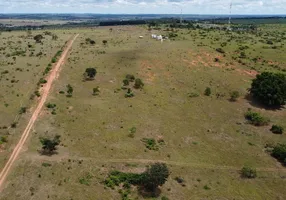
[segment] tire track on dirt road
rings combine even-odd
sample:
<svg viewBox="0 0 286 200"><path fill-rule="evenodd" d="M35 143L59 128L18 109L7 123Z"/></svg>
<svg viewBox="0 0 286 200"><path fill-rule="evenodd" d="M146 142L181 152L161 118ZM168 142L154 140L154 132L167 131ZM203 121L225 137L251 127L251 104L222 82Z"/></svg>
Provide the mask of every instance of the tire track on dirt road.
<svg viewBox="0 0 286 200"><path fill-rule="evenodd" d="M22 134L20 139L9 158L9 159L2 170L0 174L0 192L3 188L3 184L7 176L18 156L23 146L29 135L30 131L38 117L43 106L44 105L47 98L53 82L56 78L59 72L60 68L63 64L66 57L68 53L71 48L73 43L78 36L80 34L78 34L73 37L73 39L69 41L67 46L56 64L48 77L47 82L42 89L42 94L37 106L32 115L23 133Z"/></svg>

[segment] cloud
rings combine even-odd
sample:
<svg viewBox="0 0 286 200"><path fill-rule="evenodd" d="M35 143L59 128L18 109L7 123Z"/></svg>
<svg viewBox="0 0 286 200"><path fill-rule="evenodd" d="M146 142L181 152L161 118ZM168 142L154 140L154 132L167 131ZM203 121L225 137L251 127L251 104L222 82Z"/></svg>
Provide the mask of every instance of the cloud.
<svg viewBox="0 0 286 200"><path fill-rule="evenodd" d="M39 13L43 12L52 13L107 13L179 13L181 8L185 14L228 14L229 10L230 0L0 0L0 13ZM232 14L284 14L286 10L286 0L232 0Z"/></svg>

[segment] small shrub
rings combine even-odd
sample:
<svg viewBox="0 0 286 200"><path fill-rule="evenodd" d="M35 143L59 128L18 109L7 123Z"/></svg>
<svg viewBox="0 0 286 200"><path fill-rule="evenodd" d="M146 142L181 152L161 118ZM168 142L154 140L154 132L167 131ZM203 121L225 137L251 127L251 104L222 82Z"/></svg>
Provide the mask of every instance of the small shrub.
<svg viewBox="0 0 286 200"><path fill-rule="evenodd" d="M207 185L206 184L203 188L206 190L210 190L211 188Z"/></svg>
<svg viewBox="0 0 286 200"><path fill-rule="evenodd" d="M127 80L131 82L134 82L135 78L135 76L130 74L127 74L126 77Z"/></svg>
<svg viewBox="0 0 286 200"><path fill-rule="evenodd" d="M0 136L0 145L4 143L7 143L8 141L7 136Z"/></svg>
<svg viewBox="0 0 286 200"><path fill-rule="evenodd" d="M240 95L238 91L232 91L230 94L230 101L234 101L233 102L237 101L237 99L238 99Z"/></svg>
<svg viewBox="0 0 286 200"><path fill-rule="evenodd" d="M269 123L269 119L264 117L260 115L260 113L253 112L250 110L245 114L245 118L252 124L256 126L260 126L267 125Z"/></svg>
<svg viewBox="0 0 286 200"><path fill-rule="evenodd" d="M128 79L124 79L123 82L123 83L124 86L128 86L129 84L129 80Z"/></svg>
<svg viewBox="0 0 286 200"><path fill-rule="evenodd" d="M143 88L144 84L141 79L138 78L136 79L135 80L134 88L139 89L139 88Z"/></svg>
<svg viewBox="0 0 286 200"><path fill-rule="evenodd" d="M27 108L25 107L21 107L19 113L19 114L23 114L26 113Z"/></svg>
<svg viewBox="0 0 286 200"><path fill-rule="evenodd" d="M72 97L73 91L73 87L69 84L66 86L67 90L67 97Z"/></svg>
<svg viewBox="0 0 286 200"><path fill-rule="evenodd" d="M129 132L128 137L133 138L134 138L134 134L136 133L136 127L133 127L129 129Z"/></svg>
<svg viewBox="0 0 286 200"><path fill-rule="evenodd" d="M93 96L95 96L99 94L100 92L98 85L96 88L93 88Z"/></svg>
<svg viewBox="0 0 286 200"><path fill-rule="evenodd" d="M39 91L35 91L34 94L38 97L40 97L41 96Z"/></svg>
<svg viewBox="0 0 286 200"><path fill-rule="evenodd" d="M134 95L131 89L129 87L126 94L125 93L125 98L130 98L134 96Z"/></svg>
<svg viewBox="0 0 286 200"><path fill-rule="evenodd" d="M192 93L189 93L189 97L193 98L198 97L199 97L199 94L194 92L190 92Z"/></svg>
<svg viewBox="0 0 286 200"><path fill-rule="evenodd" d="M155 150L155 151L159 150L159 146L157 144L155 139L151 138L143 138L142 141L145 145L146 148L150 150Z"/></svg>
<svg viewBox="0 0 286 200"><path fill-rule="evenodd" d="M53 104L49 103L45 106L48 108L52 108L52 109L56 107L56 104Z"/></svg>
<svg viewBox="0 0 286 200"><path fill-rule="evenodd" d="M256 169L252 169L254 168L244 166L241 170L241 176L244 178L250 178L248 179L252 178L256 178L257 176L257 174Z"/></svg>
<svg viewBox="0 0 286 200"><path fill-rule="evenodd" d="M107 40L102 40L102 42L105 46L107 44Z"/></svg>
<svg viewBox="0 0 286 200"><path fill-rule="evenodd" d="M89 186L90 184L90 183L92 176L89 174L88 174L84 177L79 179L79 181L81 184Z"/></svg>
<svg viewBox="0 0 286 200"><path fill-rule="evenodd" d="M165 196L163 196L162 195L161 200L169 200L169 198Z"/></svg>
<svg viewBox="0 0 286 200"><path fill-rule="evenodd" d="M43 168L44 167L48 167L53 166L49 163L42 163Z"/></svg>
<svg viewBox="0 0 286 200"><path fill-rule="evenodd" d="M11 125L11 128L16 128L17 126L17 122L13 122Z"/></svg>
<svg viewBox="0 0 286 200"><path fill-rule="evenodd" d="M223 54L224 53L226 52L221 48L217 48L216 51Z"/></svg>
<svg viewBox="0 0 286 200"><path fill-rule="evenodd" d="M282 134L284 130L282 126L277 125L273 125L271 129L270 130L272 133L277 134Z"/></svg>
<svg viewBox="0 0 286 200"><path fill-rule="evenodd" d="M44 84L48 82L44 79L42 78L41 78L38 83L38 85Z"/></svg>
<svg viewBox="0 0 286 200"><path fill-rule="evenodd" d="M205 90L204 94L207 96L210 96L211 94L211 90L208 86Z"/></svg>

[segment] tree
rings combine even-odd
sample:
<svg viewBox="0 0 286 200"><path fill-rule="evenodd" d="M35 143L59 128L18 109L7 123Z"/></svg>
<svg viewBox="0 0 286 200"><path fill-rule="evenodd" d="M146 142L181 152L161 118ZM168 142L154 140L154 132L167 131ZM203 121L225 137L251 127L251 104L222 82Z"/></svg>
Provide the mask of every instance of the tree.
<svg viewBox="0 0 286 200"><path fill-rule="evenodd" d="M38 43L40 43L43 38L44 37L40 34L39 34L35 36L34 35L34 40Z"/></svg>
<svg viewBox="0 0 286 200"><path fill-rule="evenodd" d="M204 94L207 96L210 96L211 94L211 90L208 86L205 90Z"/></svg>
<svg viewBox="0 0 286 200"><path fill-rule="evenodd" d="M40 141L42 145L42 149L41 153L45 155L50 155L54 154L57 149L57 147L60 143L60 137L59 135L55 135L53 139L47 138L40 138Z"/></svg>
<svg viewBox="0 0 286 200"><path fill-rule="evenodd" d="M130 74L128 74L127 73L126 78L129 82L134 82L135 78L135 76Z"/></svg>
<svg viewBox="0 0 286 200"><path fill-rule="evenodd" d="M73 87L69 84L65 87L67 87L67 93L68 93L67 97L71 97L73 93Z"/></svg>
<svg viewBox="0 0 286 200"><path fill-rule="evenodd" d="M107 44L107 40L103 40L102 42L105 46Z"/></svg>
<svg viewBox="0 0 286 200"><path fill-rule="evenodd" d="M139 78L135 79L135 81L134 88L138 89L143 87L144 85L143 81L140 79Z"/></svg>
<svg viewBox="0 0 286 200"><path fill-rule="evenodd" d="M57 40L58 38L58 36L54 34L52 36L52 40Z"/></svg>
<svg viewBox="0 0 286 200"><path fill-rule="evenodd" d="M86 79L91 79L89 80L94 79L95 75L97 74L97 70L94 68L86 68L84 75Z"/></svg>
<svg viewBox="0 0 286 200"><path fill-rule="evenodd" d="M256 77L252 82L250 92L253 96L256 99L262 103L267 106L280 106L285 105L286 99L286 74L268 72L264 72L261 74L256 76Z"/></svg>
<svg viewBox="0 0 286 200"><path fill-rule="evenodd" d="M286 144L278 144L273 148L272 152L272 156L276 158L278 160L285 165L286 165Z"/></svg>
<svg viewBox="0 0 286 200"><path fill-rule="evenodd" d="M169 175L169 171L165 163L156 163L152 165L148 168L147 169L142 175L142 183L146 189L153 191L159 186L162 186L167 180Z"/></svg>

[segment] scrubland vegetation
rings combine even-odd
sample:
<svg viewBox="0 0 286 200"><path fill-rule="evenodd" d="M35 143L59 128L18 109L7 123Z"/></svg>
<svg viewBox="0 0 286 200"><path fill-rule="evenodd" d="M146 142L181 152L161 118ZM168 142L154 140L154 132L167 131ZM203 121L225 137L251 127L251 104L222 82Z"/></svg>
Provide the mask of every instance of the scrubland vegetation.
<svg viewBox="0 0 286 200"><path fill-rule="evenodd" d="M254 29L229 31L206 28L201 25L184 28L162 25L152 24L148 26L120 26L100 28L63 30L47 32L42 31L2 33L0 42L1 98L3 103L1 107L0 146L3 159L0 163L2 166L21 133L37 99L41 94L41 85L46 84L46 77L58 59L68 38L76 33L80 34L75 42L34 128L22 154L7 181L7 186L0 195L1 199L159 199L285 199L286 155L285 116L286 86L285 25L261 25ZM170 37L162 43L151 38L151 33L161 34ZM138 40L139 35L145 36ZM23 91L23 84L27 90Z"/></svg>

